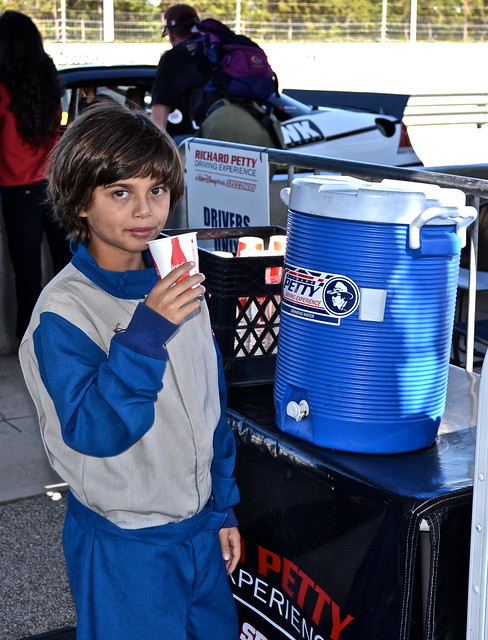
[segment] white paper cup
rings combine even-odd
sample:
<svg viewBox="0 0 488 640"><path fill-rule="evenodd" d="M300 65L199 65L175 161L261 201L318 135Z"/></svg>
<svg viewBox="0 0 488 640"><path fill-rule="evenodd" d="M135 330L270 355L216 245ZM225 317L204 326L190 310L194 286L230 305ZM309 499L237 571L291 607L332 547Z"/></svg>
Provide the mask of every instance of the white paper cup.
<svg viewBox="0 0 488 640"><path fill-rule="evenodd" d="M184 277L199 273L199 262L197 240L197 232L190 232L188 233L156 239L147 243L159 278L160 279L164 278L168 273L182 264L189 261L193 261L195 265Z"/></svg>
<svg viewBox="0 0 488 640"><path fill-rule="evenodd" d="M244 236L239 239L237 252L237 256L242 257L249 256L253 256L260 255L264 248L264 240L259 237L248 236Z"/></svg>
<svg viewBox="0 0 488 640"><path fill-rule="evenodd" d="M265 270L265 284L280 284L283 279L283 266L268 266ZM284 251L278 250L269 249L262 252L262 256L280 256L284 255Z"/></svg>
<svg viewBox="0 0 488 640"><path fill-rule="evenodd" d="M281 254L284 255L286 247L286 235L272 235L269 239L269 250L277 251Z"/></svg>

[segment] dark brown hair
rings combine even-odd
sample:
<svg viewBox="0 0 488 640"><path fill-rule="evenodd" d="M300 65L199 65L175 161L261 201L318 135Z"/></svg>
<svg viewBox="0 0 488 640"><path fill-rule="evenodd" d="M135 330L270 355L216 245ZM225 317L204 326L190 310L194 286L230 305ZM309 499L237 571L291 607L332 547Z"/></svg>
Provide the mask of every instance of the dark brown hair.
<svg viewBox="0 0 488 640"><path fill-rule="evenodd" d="M74 121L65 132L50 158L48 173L48 198L52 205L55 217L67 232L68 239L86 242L90 237L86 220L78 215L91 205L94 190L100 186L106 186L124 179L152 177L170 190L170 206L172 210L183 193L184 183L182 164L178 149L168 134L155 125L143 111L130 109L110 99L94 100Z"/></svg>
<svg viewBox="0 0 488 640"><path fill-rule="evenodd" d="M10 101L8 106L14 115L19 133L23 140L34 148L48 144L58 135L60 128L62 90L55 66L50 56L44 51L41 33L30 17L18 11L7 10L0 15L0 81L7 89Z"/></svg>

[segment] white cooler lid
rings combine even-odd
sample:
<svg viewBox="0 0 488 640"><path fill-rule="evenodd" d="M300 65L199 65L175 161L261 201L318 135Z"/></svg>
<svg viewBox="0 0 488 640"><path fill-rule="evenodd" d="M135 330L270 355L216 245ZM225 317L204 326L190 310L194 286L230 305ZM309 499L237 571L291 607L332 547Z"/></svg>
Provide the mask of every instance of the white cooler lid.
<svg viewBox="0 0 488 640"><path fill-rule="evenodd" d="M425 183L417 183L394 180L385 180L380 183L369 182L346 176L332 176L325 175L300 177L293 180L289 193L282 196L290 210L319 216L356 221L389 224L410 224L423 212L433 207L451 210L454 219L465 206L465 195L460 189L449 189ZM455 224L455 220L444 217L433 217L427 224L446 225Z"/></svg>
<svg viewBox="0 0 488 640"><path fill-rule="evenodd" d="M440 225L454 225L461 240L461 247L466 245L466 229L477 217L477 209L465 205L465 195L461 190L444 188L432 184L392 180L385 180L381 183L369 182L346 176L315 175L293 179L291 188L286 188L281 191L281 197L291 211L329 218L369 223L409 225L409 247L417 250L420 246L420 230L423 226Z"/></svg>

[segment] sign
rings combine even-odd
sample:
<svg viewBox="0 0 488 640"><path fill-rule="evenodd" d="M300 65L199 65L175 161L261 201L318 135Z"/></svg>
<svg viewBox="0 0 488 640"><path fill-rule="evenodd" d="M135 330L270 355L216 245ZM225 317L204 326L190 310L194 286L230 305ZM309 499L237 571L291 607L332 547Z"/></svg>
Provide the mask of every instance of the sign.
<svg viewBox="0 0 488 640"><path fill-rule="evenodd" d="M186 177L188 224L189 228L231 228L269 225L269 172L268 155L262 151L256 152L231 147L200 143L193 139L186 141ZM236 247L215 246L216 249L235 251Z"/></svg>
<svg viewBox="0 0 488 640"><path fill-rule="evenodd" d="M356 626L354 617L342 606L334 600L332 596L299 566L287 558L259 544L246 546L242 538L243 553L241 563L230 578L233 592L239 612L240 626L239 640L273 640L279 638L293 640L343 640L354 637L346 628Z"/></svg>

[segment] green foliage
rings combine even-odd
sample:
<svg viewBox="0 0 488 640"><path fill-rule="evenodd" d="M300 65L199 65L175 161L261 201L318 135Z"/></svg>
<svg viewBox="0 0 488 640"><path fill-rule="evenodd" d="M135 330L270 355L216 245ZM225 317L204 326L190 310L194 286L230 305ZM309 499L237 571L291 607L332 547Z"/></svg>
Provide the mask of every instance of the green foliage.
<svg viewBox="0 0 488 640"><path fill-rule="evenodd" d="M201 0L196 6L203 18L214 17L260 41L378 41L382 33L386 40L399 41L410 39L410 22L411 0ZM15 9L30 15L37 23L45 39L51 41L96 41L103 39L103 0L66 0L66 13L61 15L61 0L0 0L0 10ZM416 40L483 42L487 37L485 0L418 0ZM114 0L115 34L116 41L141 42L159 42L161 37L161 13L174 2L155 0ZM386 7L386 23L382 22L383 11Z"/></svg>

